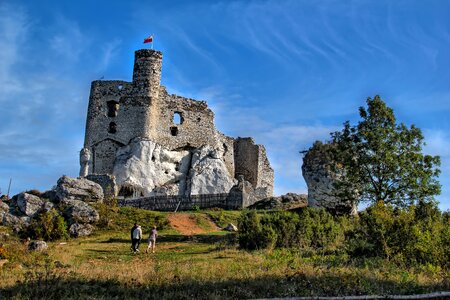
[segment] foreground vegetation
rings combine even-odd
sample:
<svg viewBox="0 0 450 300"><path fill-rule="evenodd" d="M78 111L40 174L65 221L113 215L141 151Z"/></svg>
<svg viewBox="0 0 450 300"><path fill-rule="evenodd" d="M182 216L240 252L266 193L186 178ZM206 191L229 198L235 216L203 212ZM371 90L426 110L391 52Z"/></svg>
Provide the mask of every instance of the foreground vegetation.
<svg viewBox="0 0 450 300"><path fill-rule="evenodd" d="M83 238L50 242L46 253L30 253L23 242L12 235L2 242L0 256L9 260L0 270L0 298L25 299L56 299L65 298L118 299L131 298L182 299L259 298L263 297L365 295L370 294L415 294L449 290L449 272L447 263L402 260L397 256L363 252L357 255L343 247L350 232L355 235L365 233L356 230L354 222L363 222L345 218L333 218L324 211L307 209L299 214L282 212L259 213L220 211L206 211L178 213L174 218L188 217L193 226L201 229L201 233L190 235L176 230L172 225L173 214L146 211L127 208L104 208L102 215L103 224L93 236ZM129 230L135 219L144 226L145 233L152 224L158 224L161 229L155 254L144 254L145 245L141 245L141 253L134 255L130 254ZM250 219L256 227L257 239L268 235L273 239L263 247L256 246L254 251L242 250L244 239L251 240L244 223ZM242 227L239 235L222 231L216 226L239 220ZM0 233L8 230L0 227ZM294 235L300 229L301 235Z"/></svg>

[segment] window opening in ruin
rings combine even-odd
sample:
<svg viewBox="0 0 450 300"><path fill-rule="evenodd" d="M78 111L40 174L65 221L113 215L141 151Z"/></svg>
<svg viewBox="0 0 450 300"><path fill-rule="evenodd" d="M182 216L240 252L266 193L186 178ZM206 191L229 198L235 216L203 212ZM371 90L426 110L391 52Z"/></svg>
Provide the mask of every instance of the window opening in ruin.
<svg viewBox="0 0 450 300"><path fill-rule="evenodd" d="M200 122L201 120L201 118L199 116L197 119L197 122Z"/></svg>
<svg viewBox="0 0 450 300"><path fill-rule="evenodd" d="M170 131L172 136L177 136L178 134L178 128L176 127L170 127Z"/></svg>
<svg viewBox="0 0 450 300"><path fill-rule="evenodd" d="M181 112L174 112L173 119L173 123L177 125L178 125L182 124L184 120L182 116Z"/></svg>
<svg viewBox="0 0 450 300"><path fill-rule="evenodd" d="M134 188L131 186L122 186L118 194L118 196L122 196L126 198L128 197L132 197L134 194Z"/></svg>
<svg viewBox="0 0 450 300"><path fill-rule="evenodd" d="M116 117L118 113L119 107L119 103L116 101L109 101L107 102L108 112L108 117Z"/></svg>
<svg viewBox="0 0 450 300"><path fill-rule="evenodd" d="M151 161L155 162L154 161L156 160L154 156L152 156L151 159Z"/></svg>
<svg viewBox="0 0 450 300"><path fill-rule="evenodd" d="M109 125L109 126L108 132L110 133L115 134L117 130L117 126L116 123L112 122Z"/></svg>
<svg viewBox="0 0 450 300"><path fill-rule="evenodd" d="M118 85L117 89L118 88L120 90L124 89L123 88L123 85Z"/></svg>

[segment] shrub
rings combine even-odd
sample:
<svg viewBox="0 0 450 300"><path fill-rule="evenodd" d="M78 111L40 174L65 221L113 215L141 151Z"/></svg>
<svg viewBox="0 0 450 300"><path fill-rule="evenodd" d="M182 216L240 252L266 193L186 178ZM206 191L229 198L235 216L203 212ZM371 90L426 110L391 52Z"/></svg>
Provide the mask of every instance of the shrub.
<svg viewBox="0 0 450 300"><path fill-rule="evenodd" d="M334 250L343 245L344 239L344 233L342 229L342 225L330 214L322 209L315 209L309 208L302 211L299 214L292 212L277 211L258 215L256 211L244 212L239 220L239 243L242 248L249 249L258 249L272 247L299 247L305 249L324 250Z"/></svg>
<svg viewBox="0 0 450 300"><path fill-rule="evenodd" d="M326 250L334 250L343 245L345 238L343 226L337 221L346 219L344 217L338 218L333 216L324 209L314 208L308 208L301 211L299 215L298 233L299 239L299 246L303 248L308 248Z"/></svg>
<svg viewBox="0 0 450 300"><path fill-rule="evenodd" d="M36 239L42 239L48 241L60 239L64 239L68 238L67 225L63 217L59 215L55 209L51 209L50 211L41 213L36 217L32 221L25 234L30 237Z"/></svg>
<svg viewBox="0 0 450 300"><path fill-rule="evenodd" d="M347 233L347 250L350 255L354 257L359 256L376 256L395 260L402 263L423 265L427 264L444 265L448 264L449 244L449 224L439 210L435 203L419 201L417 205L402 209L396 209L391 205L387 205L381 201L360 213L360 220L355 229Z"/></svg>
<svg viewBox="0 0 450 300"><path fill-rule="evenodd" d="M105 203L99 203L94 206L97 210L99 214L99 221L97 225L102 228L108 228L112 226L113 224L114 219L118 212L117 199L108 199L110 200L103 202Z"/></svg>
<svg viewBox="0 0 450 300"><path fill-rule="evenodd" d="M254 211L246 211L248 212L243 212L241 216L238 221L238 225L239 231L238 238L239 246L244 249L253 250L271 248L274 246L277 240L277 235L274 229L266 221L264 225L261 222L261 217Z"/></svg>

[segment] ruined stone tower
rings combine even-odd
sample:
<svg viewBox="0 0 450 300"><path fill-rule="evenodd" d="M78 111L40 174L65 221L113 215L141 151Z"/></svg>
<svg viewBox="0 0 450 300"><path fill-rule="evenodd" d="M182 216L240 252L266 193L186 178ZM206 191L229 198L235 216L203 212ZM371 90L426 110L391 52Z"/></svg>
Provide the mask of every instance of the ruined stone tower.
<svg viewBox="0 0 450 300"><path fill-rule="evenodd" d="M251 201L271 196L273 192L273 171L268 160L263 146L255 144L252 138L231 138L217 131L214 124L214 114L208 107L206 101L198 101L167 93L166 88L160 84L162 64L162 53L154 50L144 49L135 52L135 58L132 82L112 80L98 80L92 82L88 108L84 146L80 155L80 176L95 174L107 174L115 176L120 190L130 190L139 191L138 195L177 195L215 193L228 193L237 183L237 178L242 175L250 188Z"/></svg>

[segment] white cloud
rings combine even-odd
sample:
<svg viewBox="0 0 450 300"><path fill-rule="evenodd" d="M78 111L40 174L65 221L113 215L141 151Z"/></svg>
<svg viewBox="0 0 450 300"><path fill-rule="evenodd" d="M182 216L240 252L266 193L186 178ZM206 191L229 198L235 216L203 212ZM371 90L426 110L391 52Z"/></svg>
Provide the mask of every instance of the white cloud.
<svg viewBox="0 0 450 300"><path fill-rule="evenodd" d="M3 96L0 96L0 102L5 99L8 93L20 90L21 86L20 81L11 76L13 70L12 67L21 60L19 52L21 45L25 42L29 27L29 22L26 14L22 8L2 3L4 4L0 4L0 81L0 88L2 91Z"/></svg>

